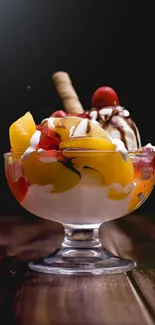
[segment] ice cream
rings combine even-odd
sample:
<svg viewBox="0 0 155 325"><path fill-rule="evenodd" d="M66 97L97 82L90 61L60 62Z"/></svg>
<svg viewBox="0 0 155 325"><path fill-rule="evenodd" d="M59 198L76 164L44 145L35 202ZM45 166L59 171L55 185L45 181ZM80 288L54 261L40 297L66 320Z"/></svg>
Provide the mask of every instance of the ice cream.
<svg viewBox="0 0 155 325"><path fill-rule="evenodd" d="M141 143L140 134L138 129L136 125L131 118L129 111L120 105L118 97L114 90L110 87L105 86L97 89L94 94L92 98L92 107L96 107L91 109L90 114L89 112L91 118L99 122L102 127L109 133L112 138L116 138L121 140L124 142L125 146L128 150L136 150L141 147Z"/></svg>
<svg viewBox="0 0 155 325"><path fill-rule="evenodd" d="M120 106L115 106L117 107L107 107L100 109L92 109L90 112L90 117L95 120L99 122L101 126L105 129L112 138L116 138L121 140L124 142L125 146L128 150L136 150L140 148L141 146L141 142L140 135L138 129L136 125L130 117L130 113L127 110Z"/></svg>

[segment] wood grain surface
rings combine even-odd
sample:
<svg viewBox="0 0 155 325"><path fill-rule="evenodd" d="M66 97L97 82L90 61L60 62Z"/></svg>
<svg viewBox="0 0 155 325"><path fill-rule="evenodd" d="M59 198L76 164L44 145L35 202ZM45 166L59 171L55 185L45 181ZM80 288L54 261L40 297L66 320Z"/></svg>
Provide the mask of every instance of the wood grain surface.
<svg viewBox="0 0 155 325"><path fill-rule="evenodd" d="M138 215L131 215L116 221L107 223L101 227L100 234L103 245L112 252L126 258L132 258L137 261L138 267L132 272L117 275L97 276L92 277L80 276L53 276L40 274L32 272L27 269L27 261L32 258L44 256L59 246L64 236L62 227L58 224L32 217L28 220L21 217L0 217L0 245L4 253L9 257L4 258L1 277L0 278L0 299L1 303L0 316L0 325L10 324L11 325L79 325L83 324L94 325L150 325L155 324L155 223L154 216L147 215L142 216Z"/></svg>

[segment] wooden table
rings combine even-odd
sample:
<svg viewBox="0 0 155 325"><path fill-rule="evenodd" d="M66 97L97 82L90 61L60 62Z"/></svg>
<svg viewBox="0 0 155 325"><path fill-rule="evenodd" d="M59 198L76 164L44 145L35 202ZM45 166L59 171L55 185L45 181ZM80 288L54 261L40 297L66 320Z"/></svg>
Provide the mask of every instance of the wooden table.
<svg viewBox="0 0 155 325"><path fill-rule="evenodd" d="M84 276L69 276L61 277L40 274L31 272L27 269L27 260L32 258L46 255L57 247L61 242L63 238L63 231L62 227L54 223L37 218L5 217L0 217L0 246L3 247L3 254L7 253L8 257L3 257L2 272L0 279L0 325L74 325L147 325L155 324L155 217L151 215L131 215L114 222L110 222L101 227L100 236L105 247L114 253L126 258L133 258L138 264L138 268L132 272L117 275L88 277Z"/></svg>

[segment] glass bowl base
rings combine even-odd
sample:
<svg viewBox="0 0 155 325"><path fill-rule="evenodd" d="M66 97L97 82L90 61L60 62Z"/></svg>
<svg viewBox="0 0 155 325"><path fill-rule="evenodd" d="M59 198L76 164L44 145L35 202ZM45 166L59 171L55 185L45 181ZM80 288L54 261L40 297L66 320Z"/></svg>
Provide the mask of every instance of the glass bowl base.
<svg viewBox="0 0 155 325"><path fill-rule="evenodd" d="M130 271L136 267L136 263L134 261L123 259L114 255L105 249L101 247L97 248L79 248L61 248L57 250L52 254L47 257L43 258L39 260L29 262L28 266L31 270L43 273L57 275L99 275L116 274Z"/></svg>

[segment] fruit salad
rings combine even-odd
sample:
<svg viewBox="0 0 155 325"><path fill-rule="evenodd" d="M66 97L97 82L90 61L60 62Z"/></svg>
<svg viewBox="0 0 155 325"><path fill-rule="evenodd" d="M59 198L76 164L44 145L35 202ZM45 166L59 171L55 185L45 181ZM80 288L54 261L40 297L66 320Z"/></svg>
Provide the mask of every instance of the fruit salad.
<svg viewBox="0 0 155 325"><path fill-rule="evenodd" d="M144 156L139 155L132 158L124 144L120 139L113 138L95 119L90 118L90 114L86 113L74 114L68 114L62 111L53 113L50 117L44 119L39 125L36 125L32 115L29 111L11 125L9 131L11 149L7 159L5 168L7 180L10 188L15 197L22 206L35 215L60 222L64 224L85 224L89 225L100 224L105 221L120 217L132 211L139 206L142 201L153 188L153 178L152 174L153 164L153 159L149 157L150 148L143 149L139 152L146 151ZM118 98L115 103L118 104Z"/></svg>

